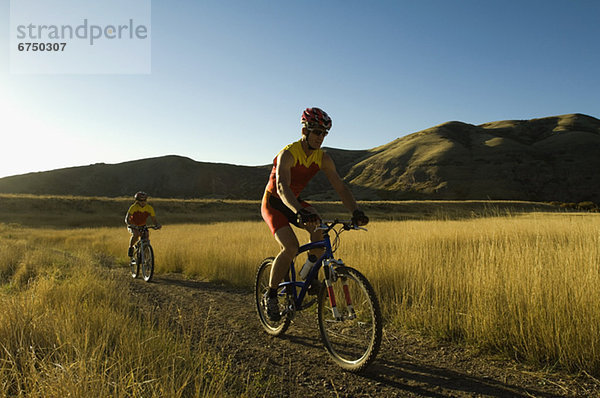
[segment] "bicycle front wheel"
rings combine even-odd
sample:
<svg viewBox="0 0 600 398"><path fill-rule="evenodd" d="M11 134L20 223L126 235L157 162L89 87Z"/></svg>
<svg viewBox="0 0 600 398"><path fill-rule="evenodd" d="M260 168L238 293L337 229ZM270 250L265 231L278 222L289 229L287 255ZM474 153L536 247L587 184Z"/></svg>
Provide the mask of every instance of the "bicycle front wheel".
<svg viewBox="0 0 600 398"><path fill-rule="evenodd" d="M379 350L382 334L382 318L378 300L373 289L367 279L358 271L349 267L338 267L330 278L332 286L321 289L318 298L318 322L322 340L329 354L338 365L347 370L357 372L363 369L374 360Z"/></svg>
<svg viewBox="0 0 600 398"><path fill-rule="evenodd" d="M139 260L138 262L139 255L138 257L137 251L131 259L130 257L130 269L131 275L134 279L138 277L139 275Z"/></svg>
<svg viewBox="0 0 600 398"><path fill-rule="evenodd" d="M270 257L265 259L264 259L258 269L255 284L255 296L256 306L260 322L267 333L271 335L278 336L284 333L290 325L291 319L287 314L284 314L279 321L271 321L267 316L265 306L262 299L269 288L270 275L273 264L274 257ZM280 309L284 309L288 304L287 295L279 293L279 305Z"/></svg>
<svg viewBox="0 0 600 398"><path fill-rule="evenodd" d="M152 247L148 244L143 246L143 257L141 267L144 281L149 282L152 278L154 270L154 258L153 251Z"/></svg>

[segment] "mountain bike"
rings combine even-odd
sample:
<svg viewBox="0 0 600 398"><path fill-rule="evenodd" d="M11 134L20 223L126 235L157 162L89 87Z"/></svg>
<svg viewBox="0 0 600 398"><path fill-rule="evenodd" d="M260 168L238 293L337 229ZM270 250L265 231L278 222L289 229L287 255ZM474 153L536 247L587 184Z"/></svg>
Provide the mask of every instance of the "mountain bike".
<svg viewBox="0 0 600 398"><path fill-rule="evenodd" d="M138 230L142 235L134 247L134 253L130 260L130 270L133 278L137 278L140 274L140 267L144 281L149 282L152 278L154 270L154 254L152 246L150 244L148 229L150 228L155 229L160 229L160 227L154 226L149 227L147 226L141 226L129 225L129 228Z"/></svg>
<svg viewBox="0 0 600 398"><path fill-rule="evenodd" d="M318 228L323 230L323 240L306 244L299 248L298 254L318 247L326 250L313 266L305 280L297 280L293 260L287 276L278 287L278 297L281 310L281 319L275 322L268 319L262 297L269 288L269 280L274 258L270 257L264 259L258 269L256 277L255 290L256 305L261 324L267 333L274 336L280 336L287 330L296 312L313 306L315 299L304 302L309 290L317 286L319 291L316 296L318 325L323 344L335 363L347 370L355 372L361 371L374 360L379 350L382 336L382 318L379 303L373 288L365 276L355 269L345 265L341 259L335 259L333 255L339 246L339 239L342 232L350 230L367 230L354 224L350 221L323 220ZM319 282L319 271L323 269L323 282ZM330 233L336 234L332 243Z"/></svg>

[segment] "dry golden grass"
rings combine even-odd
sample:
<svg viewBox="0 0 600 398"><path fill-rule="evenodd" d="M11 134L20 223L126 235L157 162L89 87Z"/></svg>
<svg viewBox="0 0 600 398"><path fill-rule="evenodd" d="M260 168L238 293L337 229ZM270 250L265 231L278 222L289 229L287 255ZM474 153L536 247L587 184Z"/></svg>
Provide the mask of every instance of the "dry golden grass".
<svg viewBox="0 0 600 398"><path fill-rule="evenodd" d="M204 397L245 396L260 382L247 375L232 374L227 357L209 346L207 341L193 333L197 325L180 324L174 329L167 322L171 318L168 313L142 314L131 302L123 279L115 279L97 260L107 258L84 250L72 251L64 248L83 243L75 237L82 231L71 231L71 238L62 230L63 236L54 236L57 231L39 231L9 228L0 225L0 307L0 396L63 397L67 396L160 397L200 396ZM94 234L82 234L88 239L106 236L102 230ZM100 252L107 247L89 245Z"/></svg>
<svg viewBox="0 0 600 398"><path fill-rule="evenodd" d="M346 232L342 237L342 247L336 255L343 258L348 265L358 268L370 279L379 295L388 321L395 326L418 329L443 339L473 344L483 349L506 354L528 362L600 374L598 326L600 322L600 283L599 258L600 216L594 214L584 215L535 214L524 216L444 221L376 222L369 226L369 232ZM194 276L252 287L256 267L262 258L277 253L277 246L262 222L245 222L172 227L154 234L152 239L156 250L158 271L178 271Z"/></svg>
<svg viewBox="0 0 600 398"><path fill-rule="evenodd" d="M394 324L424 330L445 339L469 342L485 349L503 352L513 357L534 363L599 373L598 347L600 342L597 330L600 319L600 275L598 267L599 253L600 219L597 215L579 216L536 215L528 217L512 217L439 222L431 221L377 224L360 245L347 242L351 264L365 264L364 270L380 294L388 317Z"/></svg>
<svg viewBox="0 0 600 398"><path fill-rule="evenodd" d="M471 344L491 352L500 352L520 360L599 375L600 275L599 268L600 215L591 213L512 213L500 208L483 208L489 217L466 211L460 217L456 211L447 216L440 207L433 215L441 220L373 221L368 232L353 231L343 233L341 247L336 256L363 272L373 284L380 298L388 325L416 329L443 339ZM263 257L276 254L278 248L263 221L231 222L167 225L160 231L152 231L151 240L156 252L156 272L181 272L192 277L252 288L256 269ZM25 288L32 278L47 278L59 272L70 260L57 254L50 260L43 258L49 254L30 252L29 246L51 247L72 252L89 249L96 264L125 266L128 234L125 228L61 229L38 230L5 225L0 228L0 279L12 281L3 288L8 292ZM42 271L30 265L41 261L56 264ZM373 209L383 213L385 208L373 203ZM306 239L306 234L301 232L301 240ZM2 250L9 244L11 250Z"/></svg>

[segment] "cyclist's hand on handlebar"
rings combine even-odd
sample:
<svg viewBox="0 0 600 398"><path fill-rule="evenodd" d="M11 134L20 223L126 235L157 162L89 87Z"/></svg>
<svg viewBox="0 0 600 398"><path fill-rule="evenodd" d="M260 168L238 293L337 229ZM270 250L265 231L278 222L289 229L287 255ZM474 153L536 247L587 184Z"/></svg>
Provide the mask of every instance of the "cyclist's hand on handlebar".
<svg viewBox="0 0 600 398"><path fill-rule="evenodd" d="M368 224L369 220L369 219L362 210L356 210L353 212L352 219L352 223L357 226L360 226Z"/></svg>
<svg viewBox="0 0 600 398"><path fill-rule="evenodd" d="M300 225L308 225L317 226L320 222L321 220L318 214L309 210L306 208L301 208L296 214L297 220Z"/></svg>

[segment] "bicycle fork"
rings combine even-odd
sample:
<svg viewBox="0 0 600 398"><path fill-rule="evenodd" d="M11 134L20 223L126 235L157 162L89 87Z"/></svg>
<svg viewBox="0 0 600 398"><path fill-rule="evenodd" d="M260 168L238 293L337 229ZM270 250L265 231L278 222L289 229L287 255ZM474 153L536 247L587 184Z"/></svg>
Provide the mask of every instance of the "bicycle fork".
<svg viewBox="0 0 600 398"><path fill-rule="evenodd" d="M341 277L343 292L348 314L346 316L342 316L339 312L333 287L333 282L337 281L337 276L330 262L326 268L327 272L325 282L332 311L332 315L336 321L350 320L356 318L356 315L353 307L348 284L348 278L344 276ZM338 259L337 264L343 265L342 261Z"/></svg>

